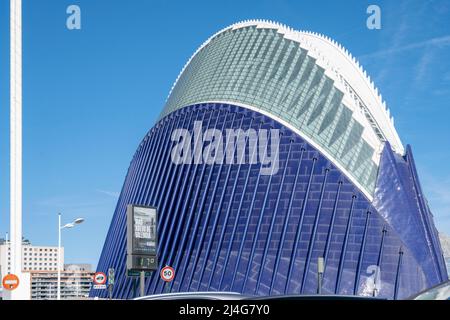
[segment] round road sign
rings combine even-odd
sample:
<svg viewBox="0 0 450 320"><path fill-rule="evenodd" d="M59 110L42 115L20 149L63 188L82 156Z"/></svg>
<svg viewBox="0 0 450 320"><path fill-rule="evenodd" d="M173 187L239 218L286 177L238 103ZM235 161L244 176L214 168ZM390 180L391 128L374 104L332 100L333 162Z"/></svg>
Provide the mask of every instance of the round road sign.
<svg viewBox="0 0 450 320"><path fill-rule="evenodd" d="M162 268L160 274L162 280L167 282L171 282L174 279L175 275L175 270L171 267L169 266L165 266L167 267Z"/></svg>
<svg viewBox="0 0 450 320"><path fill-rule="evenodd" d="M16 289L19 285L20 282L18 277L16 275L12 274L7 274L3 279L2 284L4 289L7 290L11 291Z"/></svg>
<svg viewBox="0 0 450 320"><path fill-rule="evenodd" d="M101 272L96 272L94 276L94 284L97 285L102 285L106 283L107 279L107 277L105 273Z"/></svg>

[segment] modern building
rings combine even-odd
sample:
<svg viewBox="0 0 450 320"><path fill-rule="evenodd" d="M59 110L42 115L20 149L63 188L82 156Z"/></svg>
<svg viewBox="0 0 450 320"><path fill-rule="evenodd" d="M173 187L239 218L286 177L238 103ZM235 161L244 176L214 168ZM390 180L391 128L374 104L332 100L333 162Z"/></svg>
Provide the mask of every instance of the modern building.
<svg viewBox="0 0 450 320"><path fill-rule="evenodd" d="M114 298L130 298L134 296L133 279L126 276L126 209L128 204L158 207L158 257L160 266L171 265L177 274L169 286L170 292L191 291L233 291L251 295L316 294L318 259L323 258L324 266L322 294L366 295L397 299L406 297L444 281L448 277L433 217L421 188L411 148L402 144L389 111L370 78L351 54L335 41L316 33L296 31L277 23L254 20L235 24L216 33L197 50L184 67L174 85L159 119L144 138L132 159L105 243L97 270L105 272L112 267L117 271L113 294ZM146 294L162 293L166 289L158 271L146 279ZM92 290L90 295L106 297L106 291Z"/></svg>
<svg viewBox="0 0 450 320"><path fill-rule="evenodd" d="M64 266L64 271L61 272L61 300L88 299L94 274L91 270L90 265L82 264L72 264ZM57 272L53 271L35 271L31 273L31 300L56 300L57 296Z"/></svg>

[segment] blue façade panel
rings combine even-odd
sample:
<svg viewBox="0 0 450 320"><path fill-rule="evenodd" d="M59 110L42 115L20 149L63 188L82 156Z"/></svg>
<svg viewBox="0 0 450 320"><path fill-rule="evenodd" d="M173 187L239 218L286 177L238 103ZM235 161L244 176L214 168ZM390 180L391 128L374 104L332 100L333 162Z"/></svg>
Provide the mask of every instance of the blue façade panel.
<svg viewBox="0 0 450 320"><path fill-rule="evenodd" d="M170 113L156 124L142 141L131 162L98 265L97 271L116 270L116 283L113 290L114 298L131 298L136 296L136 282L126 276L126 206L130 203L155 206L159 209L158 234L158 254L161 266L170 265L176 269L176 279L166 287L156 271L146 279L145 294L186 291L233 291L251 295L286 294L311 294L316 292L316 274L318 257L325 257L323 292L330 294L373 295L389 298L403 298L440 282L439 260L432 260L441 253L434 240L432 218L422 213L413 221L415 230L429 236L427 244L423 249L402 233L401 224L410 222L396 216L398 208L393 206L394 201L402 201L412 207L410 198L422 193L415 184L412 192L402 193L402 200L390 199L383 205L386 196L378 196L373 204L337 169L332 160L325 157L297 134L272 119L257 112L233 105L209 103L189 106ZM176 164L170 159L174 143L171 139L175 129L183 128L192 133L196 122L201 121L203 129L214 128L222 132L231 129L249 130L278 129L280 134L278 171L272 175L261 175L262 162L250 163L250 148L246 148L244 155L246 162L230 164L222 162L194 164ZM388 184L394 173L400 176L397 161L386 150L383 155L378 188L392 190L397 186ZM92 289L91 296L106 297L106 291Z"/></svg>
<svg viewBox="0 0 450 320"><path fill-rule="evenodd" d="M409 249L416 260L420 261L429 285L445 281L448 278L440 244L437 238L437 231L434 226L433 218L420 186L413 158L411 147L407 146L405 156L402 157L394 153L387 142L382 154L377 185L374 196L373 205L382 216L398 234L401 239Z"/></svg>

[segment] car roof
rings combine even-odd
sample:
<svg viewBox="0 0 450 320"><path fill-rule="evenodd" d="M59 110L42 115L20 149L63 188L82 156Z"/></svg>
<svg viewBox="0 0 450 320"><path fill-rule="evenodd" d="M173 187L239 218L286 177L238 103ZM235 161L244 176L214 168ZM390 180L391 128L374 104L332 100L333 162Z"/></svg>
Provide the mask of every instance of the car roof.
<svg viewBox="0 0 450 320"><path fill-rule="evenodd" d="M434 290L437 293L438 290L442 288L449 287L450 287L450 280L445 281L437 285L422 291L406 299L409 300L415 300L424 295L428 293L432 293Z"/></svg>
<svg viewBox="0 0 450 320"><path fill-rule="evenodd" d="M379 298L367 296L341 295L286 295L264 296L248 296L235 292L222 292L207 291L203 292L185 292L169 293L152 295L136 298L133 300L171 300L180 299L219 300L385 300Z"/></svg>
<svg viewBox="0 0 450 320"><path fill-rule="evenodd" d="M251 297L250 300L385 300L376 297L368 296L344 295L335 295L337 294L329 295L321 295L317 294L315 295L285 295L265 296Z"/></svg>
<svg viewBox="0 0 450 320"><path fill-rule="evenodd" d="M182 299L198 299L219 300L223 300L227 299L234 300L238 300L247 298L249 297L236 292L222 292L206 291L204 292L184 292L170 293L150 295L142 297L135 298L134 300L149 300Z"/></svg>

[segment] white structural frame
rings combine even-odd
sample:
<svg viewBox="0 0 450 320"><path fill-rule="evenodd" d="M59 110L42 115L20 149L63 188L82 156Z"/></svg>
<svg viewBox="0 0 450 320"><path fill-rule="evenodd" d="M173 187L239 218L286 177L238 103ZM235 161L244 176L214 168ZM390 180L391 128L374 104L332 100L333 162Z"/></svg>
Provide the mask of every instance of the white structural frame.
<svg viewBox="0 0 450 320"><path fill-rule="evenodd" d="M10 0L10 227L11 259L11 273L16 274L21 281L22 267L22 166L22 0ZM22 299L21 290L11 292L11 299Z"/></svg>

